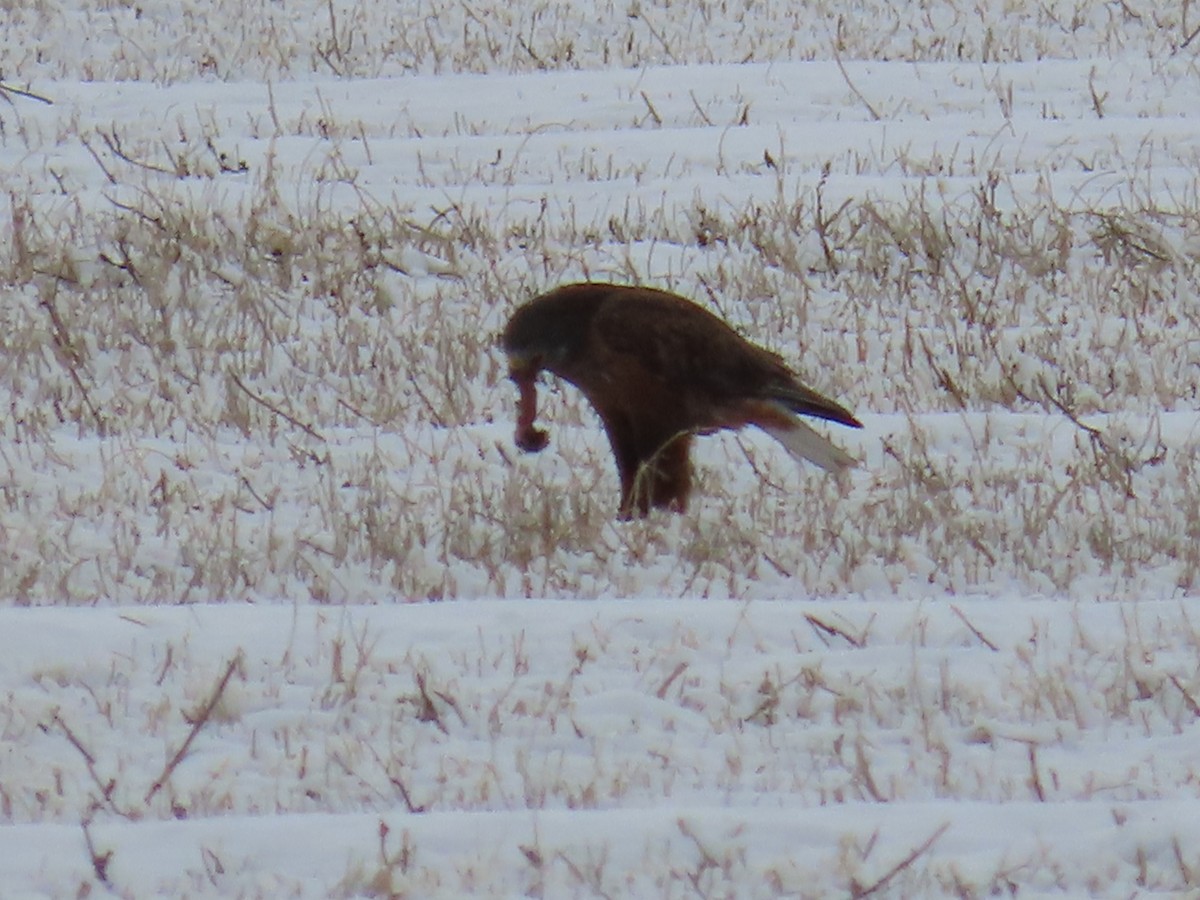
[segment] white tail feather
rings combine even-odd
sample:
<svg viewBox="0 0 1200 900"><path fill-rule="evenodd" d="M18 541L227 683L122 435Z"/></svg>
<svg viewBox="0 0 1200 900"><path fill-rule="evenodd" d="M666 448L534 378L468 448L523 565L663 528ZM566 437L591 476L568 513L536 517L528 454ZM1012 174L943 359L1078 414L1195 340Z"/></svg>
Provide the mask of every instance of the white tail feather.
<svg viewBox="0 0 1200 900"><path fill-rule="evenodd" d="M776 440L797 460L806 460L828 471L838 472L857 465L857 461L797 417L790 426L776 425L760 425L759 427Z"/></svg>

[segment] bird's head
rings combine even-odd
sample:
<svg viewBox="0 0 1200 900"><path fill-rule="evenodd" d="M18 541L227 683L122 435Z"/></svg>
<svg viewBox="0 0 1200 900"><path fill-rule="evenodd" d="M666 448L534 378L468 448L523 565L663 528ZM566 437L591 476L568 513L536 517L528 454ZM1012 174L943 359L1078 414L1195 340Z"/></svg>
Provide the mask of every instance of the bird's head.
<svg viewBox="0 0 1200 900"><path fill-rule="evenodd" d="M510 377L517 381L534 377L543 369L568 378L571 364L585 343L595 303L590 295L567 288L544 295L518 308L511 317L501 336L501 346L508 358Z"/></svg>
<svg viewBox="0 0 1200 900"><path fill-rule="evenodd" d="M592 319L603 298L604 290L589 283L563 287L528 302L513 313L500 338L500 344L508 359L509 376L519 387L517 426L515 442L523 450L535 453L548 444L548 434L534 426L537 411L536 380L538 373L544 369L570 381L577 375L575 364L584 351Z"/></svg>

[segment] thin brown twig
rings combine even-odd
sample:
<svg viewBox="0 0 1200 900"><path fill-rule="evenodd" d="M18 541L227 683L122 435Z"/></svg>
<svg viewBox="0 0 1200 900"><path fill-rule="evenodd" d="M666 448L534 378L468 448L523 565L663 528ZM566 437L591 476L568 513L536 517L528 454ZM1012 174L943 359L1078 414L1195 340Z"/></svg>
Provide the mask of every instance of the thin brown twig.
<svg viewBox="0 0 1200 900"><path fill-rule="evenodd" d="M83 406L93 419L97 431L103 436L106 431L106 423L98 408L93 403L90 394L78 370L84 363L83 357L72 338L64 320L60 314L55 300L57 284L53 295L41 299L40 304L47 313L52 325L51 332L55 346L58 351L57 356L80 393Z"/></svg>
<svg viewBox="0 0 1200 900"><path fill-rule="evenodd" d="M114 185L118 184L118 180L102 159L98 153L85 136L81 136L80 141L96 163L110 184Z"/></svg>
<svg viewBox="0 0 1200 900"><path fill-rule="evenodd" d="M695 109L703 124L708 127L713 127L713 123L700 104L693 89L689 93Z"/></svg>
<svg viewBox="0 0 1200 900"><path fill-rule="evenodd" d="M847 86L855 97L865 106L873 121L880 121L882 116L852 81L842 61L838 45L843 24L843 20L840 16L837 24L839 37L835 37L832 45L834 61Z"/></svg>
<svg viewBox="0 0 1200 900"><path fill-rule="evenodd" d="M863 745L863 741L860 737L855 743L855 768L871 798L877 802L887 802L888 798L883 795L874 779Z"/></svg>
<svg viewBox="0 0 1200 900"><path fill-rule="evenodd" d="M654 106L646 91L642 90L640 94L648 110L648 112L656 125L661 127L663 125L663 121Z"/></svg>
<svg viewBox="0 0 1200 900"><path fill-rule="evenodd" d="M663 49L671 63L678 64L679 61L663 34L652 24L643 11L639 10L638 14L630 17L638 19L643 23L652 36L656 39Z"/></svg>
<svg viewBox="0 0 1200 900"><path fill-rule="evenodd" d="M301 421L292 415L253 392L242 381L231 367L226 371L231 381L252 400L259 405L282 418L315 439L324 442L324 437L311 426Z"/></svg>
<svg viewBox="0 0 1200 900"><path fill-rule="evenodd" d="M111 134L101 131L97 132L108 148L116 157L129 164L142 169L174 177L178 177L180 173L157 164L134 158L124 151L119 137L114 130Z"/></svg>
<svg viewBox="0 0 1200 900"><path fill-rule="evenodd" d="M106 783L96 770L96 758L84 745L82 741L56 711L52 719L53 723L58 725L69 742L83 757L89 774L100 792L100 795L108 805L118 812L113 804L112 795L116 786L116 779L109 779Z"/></svg>
<svg viewBox="0 0 1200 900"><path fill-rule="evenodd" d="M387 764L376 750L368 744L368 749L384 773L388 780L399 793L409 813L414 814L426 813L429 807L414 802L406 783L399 775L392 775ZM382 834L380 842L387 836Z"/></svg>
<svg viewBox="0 0 1200 900"><path fill-rule="evenodd" d="M191 745L202 729L209 721L214 710L221 699L233 674L240 669L244 658L243 653L239 650L229 662L209 697L192 719L192 727L187 737L165 766L144 797L144 802L149 802L163 786L186 755Z"/></svg>
<svg viewBox="0 0 1200 900"><path fill-rule="evenodd" d="M8 84L0 82L0 94L11 94L34 100L49 105L53 105L53 101L46 97L30 91L18 88Z"/></svg>
<svg viewBox="0 0 1200 900"><path fill-rule="evenodd" d="M882 877L870 885L865 887L852 880L851 886L852 896L856 898L865 897L880 890L899 873L910 866L921 856L927 852L944 834L948 830L950 822L946 822L936 830L920 845L910 852L907 856L894 866Z"/></svg>
<svg viewBox="0 0 1200 900"><path fill-rule="evenodd" d="M1037 760L1037 746L1032 742L1028 744L1028 757L1030 769L1030 783L1035 795L1040 802L1045 802L1046 798L1044 788L1042 784L1040 773Z"/></svg>
<svg viewBox="0 0 1200 900"><path fill-rule="evenodd" d="M688 663L680 661L673 670L662 683L656 691L657 698L662 699L664 698L671 685L688 667Z"/></svg>
<svg viewBox="0 0 1200 900"><path fill-rule="evenodd" d="M450 734L441 717L427 687L425 673L417 670L414 675L419 694L418 703L418 719L423 722L431 722L444 734Z"/></svg>
<svg viewBox="0 0 1200 900"><path fill-rule="evenodd" d="M98 852L92 837L91 830L92 817L95 811L94 806L82 821L81 826L87 851L97 880L106 887L111 888L107 870L114 852L109 850L102 853Z"/></svg>
<svg viewBox="0 0 1200 900"><path fill-rule="evenodd" d="M839 627L829 624L819 619L814 615L806 613L803 618L820 634L822 632L828 635L842 638L856 648L861 648L863 643L861 638L857 638Z"/></svg>
<svg viewBox="0 0 1200 900"><path fill-rule="evenodd" d="M984 635L969 621L958 607L952 604L950 608L952 611L976 638L993 652L998 652L999 647L995 644Z"/></svg>
<svg viewBox="0 0 1200 900"><path fill-rule="evenodd" d="M722 866L720 862L706 846L692 829L686 820L680 817L677 821L677 826L682 834L694 843L701 856L701 861L698 871L689 875L694 887L699 888L699 875L705 871L711 869L721 870Z"/></svg>
<svg viewBox="0 0 1200 900"><path fill-rule="evenodd" d="M1187 690L1176 675L1170 674L1169 679L1183 697L1187 706L1195 716L1200 717L1200 704Z"/></svg>

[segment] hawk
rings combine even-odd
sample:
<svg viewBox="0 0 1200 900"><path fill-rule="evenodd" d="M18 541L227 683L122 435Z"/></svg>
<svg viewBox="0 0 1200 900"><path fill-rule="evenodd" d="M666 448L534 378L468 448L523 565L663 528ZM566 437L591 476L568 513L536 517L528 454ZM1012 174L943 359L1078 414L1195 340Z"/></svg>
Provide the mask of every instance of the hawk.
<svg viewBox="0 0 1200 900"><path fill-rule="evenodd" d="M652 507L684 512L693 481L689 455L693 436L753 425L773 436L794 457L835 472L854 466L856 461L798 418L811 416L858 428L862 424L843 406L803 385L779 356L744 339L721 319L681 296L651 288L592 283L565 285L535 298L513 312L500 340L509 362L509 376L519 388L516 446L527 452L538 452L548 444L548 433L536 427L536 377L543 369L578 387L600 416L614 454L621 484L620 517L645 516Z"/></svg>

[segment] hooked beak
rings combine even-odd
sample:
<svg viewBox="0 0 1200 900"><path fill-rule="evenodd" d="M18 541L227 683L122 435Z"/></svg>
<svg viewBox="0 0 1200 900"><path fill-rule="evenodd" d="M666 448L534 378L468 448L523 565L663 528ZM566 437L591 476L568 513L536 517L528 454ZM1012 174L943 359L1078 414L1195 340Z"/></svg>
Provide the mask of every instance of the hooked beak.
<svg viewBox="0 0 1200 900"><path fill-rule="evenodd" d="M516 352L509 352L507 356L508 360L508 377L515 381L524 381L533 379L541 369L541 359L539 355Z"/></svg>

